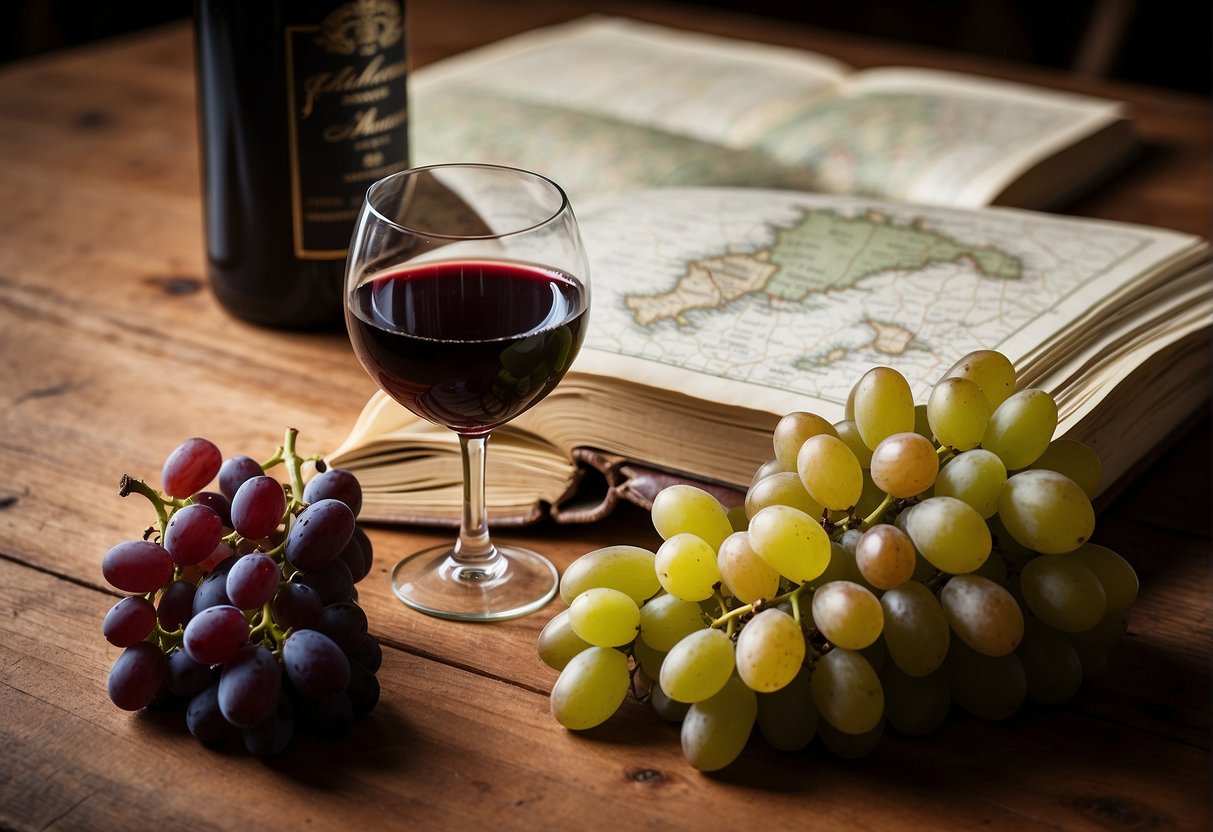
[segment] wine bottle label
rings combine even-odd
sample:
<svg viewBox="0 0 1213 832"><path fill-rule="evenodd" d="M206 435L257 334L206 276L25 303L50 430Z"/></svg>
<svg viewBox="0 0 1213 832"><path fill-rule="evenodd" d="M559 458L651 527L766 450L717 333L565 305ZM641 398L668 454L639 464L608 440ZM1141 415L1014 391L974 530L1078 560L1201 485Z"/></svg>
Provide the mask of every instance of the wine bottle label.
<svg viewBox="0 0 1213 832"><path fill-rule="evenodd" d="M377 179L408 167L405 24L403 6L398 0L353 0L337 7L316 25L296 25L285 27L294 242L296 256L305 259L337 259L345 256L366 189Z"/></svg>

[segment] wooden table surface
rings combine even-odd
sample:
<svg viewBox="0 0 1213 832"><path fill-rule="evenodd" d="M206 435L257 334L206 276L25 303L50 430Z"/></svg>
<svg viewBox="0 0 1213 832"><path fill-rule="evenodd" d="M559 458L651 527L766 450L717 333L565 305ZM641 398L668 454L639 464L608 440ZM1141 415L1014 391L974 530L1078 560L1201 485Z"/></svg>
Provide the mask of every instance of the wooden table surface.
<svg viewBox="0 0 1213 832"><path fill-rule="evenodd" d="M238 751L207 751L186 733L180 711L127 714L109 703L104 679L118 651L101 639L100 622L116 596L99 574L100 557L112 543L137 535L149 519L146 508L116 495L122 473L156 478L165 455L186 436L210 436L226 454L268 455L288 425L299 428L304 451L325 451L343 437L372 388L341 335L284 334L252 328L223 314L204 285L190 31L182 25L3 68L0 85L0 829L413 828L778 828L1208 829L1210 821L1210 694L1209 429L1203 422L1186 428L1104 507L1096 537L1126 555L1142 574L1142 589L1125 639L1104 673L1061 708L1027 706L1006 723L986 723L956 712L939 732L919 740L888 734L871 758L844 763L817 749L784 756L755 739L732 769L705 777L682 761L676 729L631 700L609 724L584 734L567 733L549 716L547 694L555 677L534 655L535 636L556 608L502 625L470 625L429 619L408 611L390 594L387 575L395 554L439 541L448 533L424 529L372 529L378 563L359 590L374 633L385 644L381 704L339 745L303 739L288 755L266 764ZM1076 213L1210 233L1210 111L1200 98L849 38L776 22L641 3L494 3L489 0L428 0L410 4L415 65L592 8L816 49L859 66L898 63L961 69L1128 100L1146 148L1131 166L1070 209ZM626 510L595 527L534 527L511 535L550 553L561 568L584 551L609 543L655 544L644 514Z"/></svg>

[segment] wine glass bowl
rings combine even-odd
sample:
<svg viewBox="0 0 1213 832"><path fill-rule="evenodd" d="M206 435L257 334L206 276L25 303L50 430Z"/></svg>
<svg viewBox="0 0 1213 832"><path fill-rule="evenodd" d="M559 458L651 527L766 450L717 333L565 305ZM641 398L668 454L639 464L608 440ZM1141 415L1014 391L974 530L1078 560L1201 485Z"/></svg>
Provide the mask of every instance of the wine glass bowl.
<svg viewBox="0 0 1213 832"><path fill-rule="evenodd" d="M489 537L484 501L484 456L489 433L543 399L565 375L584 339L589 306L589 269L575 218L563 189L540 174L500 166L463 164L412 169L382 179L368 190L351 245L346 278L346 321L355 354L379 387L414 414L458 433L463 460L464 496L460 533L454 545L431 548L403 558L393 570L392 589L408 606L432 615L463 620L493 620L520 616L539 608L554 596L559 577L549 561L528 549L495 545Z"/></svg>

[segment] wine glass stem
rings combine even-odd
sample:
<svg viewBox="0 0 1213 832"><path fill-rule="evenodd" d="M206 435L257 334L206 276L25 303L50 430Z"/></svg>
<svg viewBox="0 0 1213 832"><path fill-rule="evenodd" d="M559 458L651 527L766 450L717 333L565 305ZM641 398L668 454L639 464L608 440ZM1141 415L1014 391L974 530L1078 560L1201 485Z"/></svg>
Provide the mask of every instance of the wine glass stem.
<svg viewBox="0 0 1213 832"><path fill-rule="evenodd" d="M454 548L454 559L462 566L484 568L495 562L499 555L489 536L485 494L485 471L488 434L473 436L459 434L463 469L463 502L459 537Z"/></svg>

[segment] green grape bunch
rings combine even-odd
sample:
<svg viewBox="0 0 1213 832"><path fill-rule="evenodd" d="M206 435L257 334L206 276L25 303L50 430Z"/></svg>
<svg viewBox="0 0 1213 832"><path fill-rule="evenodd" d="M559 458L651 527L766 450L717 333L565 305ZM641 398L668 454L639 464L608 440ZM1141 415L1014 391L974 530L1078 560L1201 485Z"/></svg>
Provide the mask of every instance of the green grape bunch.
<svg viewBox="0 0 1213 832"><path fill-rule="evenodd" d="M773 429L772 458L757 470L742 505L730 511L708 492L684 483L666 488L654 500L651 519L663 542L656 552L630 545L609 546L584 554L566 569L559 592L569 607L553 617L538 638L538 654L558 675L550 697L554 719L570 730L587 730L609 719L632 692L664 719L680 723L683 754L697 770L725 768L741 754L755 728L776 750L799 751L815 740L841 758L861 757L875 748L886 726L910 737L929 734L943 723L954 705L983 719L1006 719L1027 699L1051 705L1063 702L1104 666L1109 649L1123 632L1139 587L1134 569L1120 554L1090 542L1096 521L1091 502L1101 483L1100 459L1089 447L1068 438L1054 438L1059 416L1054 399L1042 389L1017 389L1016 371L1005 355L984 349L959 359L916 407L907 380L893 367L871 368L852 388L842 420L832 424L815 413L786 414Z"/></svg>

